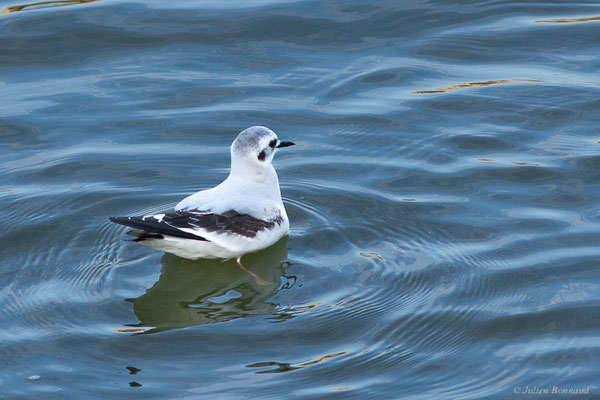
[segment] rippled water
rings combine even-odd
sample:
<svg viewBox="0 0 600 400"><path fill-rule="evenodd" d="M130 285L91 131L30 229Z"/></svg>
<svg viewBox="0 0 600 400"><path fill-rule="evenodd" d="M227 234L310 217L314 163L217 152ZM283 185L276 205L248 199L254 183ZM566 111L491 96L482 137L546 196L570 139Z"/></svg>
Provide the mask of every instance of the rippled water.
<svg viewBox="0 0 600 400"><path fill-rule="evenodd" d="M599 274L600 118L600 6L597 2L421 1L255 1L226 4L215 1L70 1L27 4L1 0L0 25L0 219L3 223L0 269L0 392L3 398L289 398L600 398L600 278ZM245 257L245 265L272 285L260 286L229 262L184 260L123 241L125 228L108 223L108 217L166 210L189 193L218 184L227 174L229 144L241 129L260 123L298 145L278 154L275 162L292 227L289 238L264 251ZM586 395L552 394L553 389L587 391Z"/></svg>

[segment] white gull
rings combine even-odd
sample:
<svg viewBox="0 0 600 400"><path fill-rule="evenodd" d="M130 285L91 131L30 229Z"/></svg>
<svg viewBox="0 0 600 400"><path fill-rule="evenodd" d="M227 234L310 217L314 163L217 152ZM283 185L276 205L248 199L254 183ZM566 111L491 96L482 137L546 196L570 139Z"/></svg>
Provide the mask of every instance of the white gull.
<svg viewBox="0 0 600 400"><path fill-rule="evenodd" d="M242 255L270 247L289 232L289 220L281 198L278 176L272 164L273 158L278 149L295 144L280 141L275 133L266 127L256 126L243 130L231 144L231 167L229 176L216 187L198 192L184 199L176 205L173 212L148 216L128 217L111 217L110 221L134 228L129 234L136 237L134 241L143 245L190 259L210 258L225 259L236 258L238 267L247 271L241 263ZM249 271L248 271L260 284L265 282Z"/></svg>

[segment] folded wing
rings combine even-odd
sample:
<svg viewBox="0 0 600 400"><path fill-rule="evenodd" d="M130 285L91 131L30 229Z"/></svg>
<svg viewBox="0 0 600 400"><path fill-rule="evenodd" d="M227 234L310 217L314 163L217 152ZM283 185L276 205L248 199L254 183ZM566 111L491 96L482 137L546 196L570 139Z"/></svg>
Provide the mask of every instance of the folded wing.
<svg viewBox="0 0 600 400"><path fill-rule="evenodd" d="M149 216L129 217L111 217L110 221L157 235L164 235L204 241L212 241L204 236L222 235L237 235L247 238L252 238L265 229L269 229L282 222L282 218L278 216L274 219L265 221L246 214L241 214L233 210L220 214L197 210L180 210L172 213Z"/></svg>

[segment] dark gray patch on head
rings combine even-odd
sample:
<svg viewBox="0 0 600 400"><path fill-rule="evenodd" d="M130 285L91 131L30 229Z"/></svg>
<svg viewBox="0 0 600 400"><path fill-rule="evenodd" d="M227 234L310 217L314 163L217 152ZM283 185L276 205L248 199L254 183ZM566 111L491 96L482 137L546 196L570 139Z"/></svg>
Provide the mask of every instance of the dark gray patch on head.
<svg viewBox="0 0 600 400"><path fill-rule="evenodd" d="M265 150L263 150L259 153L258 158L258 160L263 161L265 160L266 155Z"/></svg>
<svg viewBox="0 0 600 400"><path fill-rule="evenodd" d="M246 129L240 133L233 143L233 148L236 153L241 154L247 154L253 150L256 151L260 150L261 140L266 137L269 138L274 138L275 134L269 129L265 127L259 126L255 126Z"/></svg>

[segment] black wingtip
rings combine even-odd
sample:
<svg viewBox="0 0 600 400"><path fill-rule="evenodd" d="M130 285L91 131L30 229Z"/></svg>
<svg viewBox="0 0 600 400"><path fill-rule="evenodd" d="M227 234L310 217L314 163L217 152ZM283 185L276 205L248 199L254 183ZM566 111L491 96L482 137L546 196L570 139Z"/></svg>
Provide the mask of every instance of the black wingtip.
<svg viewBox="0 0 600 400"><path fill-rule="evenodd" d="M148 233L147 233L143 235L140 235L134 239L130 240L132 242L139 242L147 240L156 239L164 239L164 236L160 234Z"/></svg>
<svg viewBox="0 0 600 400"><path fill-rule="evenodd" d="M133 228L137 230L143 231L149 234L165 235L189 239L204 241L208 241L208 240L200 236L183 231L162 221L152 218L137 216L139 217L109 217L109 221L122 225ZM181 216L173 214L177 218L181 217ZM153 237L150 239L157 239L157 237Z"/></svg>
<svg viewBox="0 0 600 400"><path fill-rule="evenodd" d="M109 217L109 221L118 224L134 228L141 228L129 217Z"/></svg>
<svg viewBox="0 0 600 400"><path fill-rule="evenodd" d="M109 217L109 221L115 223L127 226L131 226L128 223L130 219L129 217Z"/></svg>

